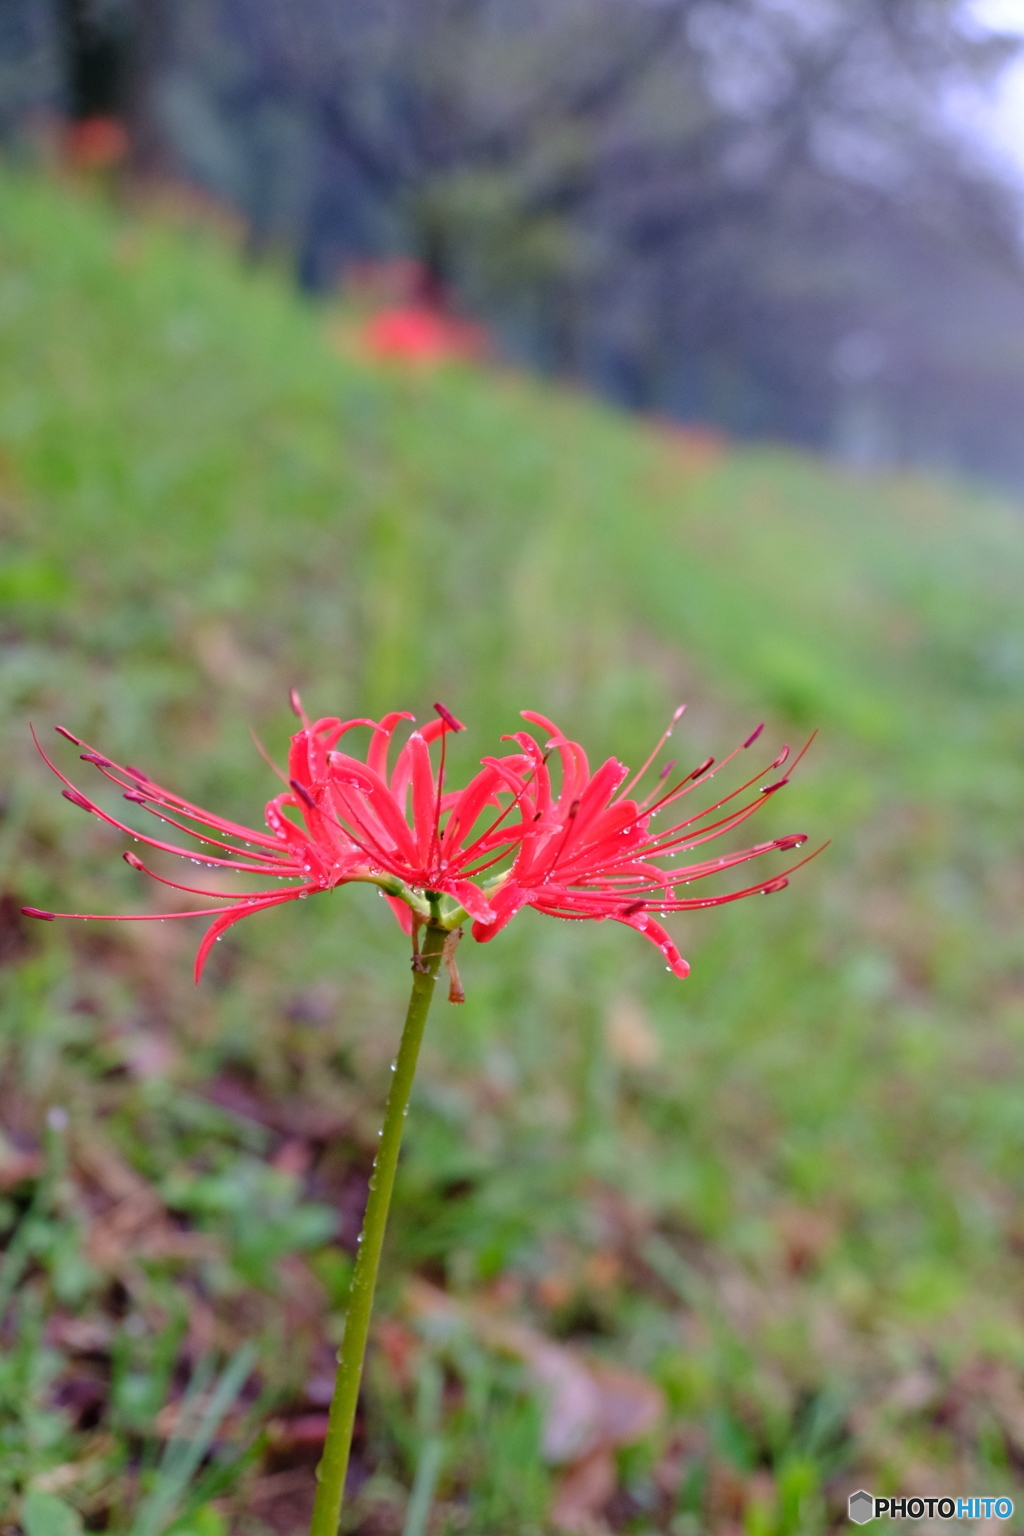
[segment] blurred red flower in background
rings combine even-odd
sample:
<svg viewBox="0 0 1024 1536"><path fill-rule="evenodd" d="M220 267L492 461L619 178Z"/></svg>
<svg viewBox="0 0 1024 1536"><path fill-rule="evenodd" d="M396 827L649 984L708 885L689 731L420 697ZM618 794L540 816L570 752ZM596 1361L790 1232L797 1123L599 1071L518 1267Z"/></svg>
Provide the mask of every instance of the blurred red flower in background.
<svg viewBox="0 0 1024 1536"><path fill-rule="evenodd" d="M394 360L426 365L433 365L454 360L473 360L481 355L485 347L485 333L482 327L450 317L438 310L422 305L410 305L382 310L365 323L361 336L362 345L367 354L377 360Z"/></svg>
<svg viewBox="0 0 1024 1536"><path fill-rule="evenodd" d="M129 148L129 138L124 126L118 119L105 115L97 115L72 122L68 127L65 139L65 153L70 163L78 169L99 170L118 164L126 158Z"/></svg>

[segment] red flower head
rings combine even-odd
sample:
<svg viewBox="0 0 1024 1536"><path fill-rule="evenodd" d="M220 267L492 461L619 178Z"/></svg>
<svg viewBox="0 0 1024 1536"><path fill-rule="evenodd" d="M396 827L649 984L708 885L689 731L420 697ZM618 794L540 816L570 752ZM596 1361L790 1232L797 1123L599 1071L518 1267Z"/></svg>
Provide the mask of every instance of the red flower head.
<svg viewBox="0 0 1024 1536"><path fill-rule="evenodd" d="M714 758L709 758L666 790L661 787L675 764L666 764L654 788L640 801L629 795L651 766L684 710L680 707L650 757L626 785L629 768L611 757L592 775L583 747L563 736L549 719L527 710L522 715L551 736L543 750L529 732L515 733L522 757L484 760L502 774L517 798L526 827L511 868L488 898L497 919L472 930L479 941L491 939L523 906L566 919L615 919L647 935L661 950L674 974L685 978L690 968L655 915L713 906L784 888L797 865L733 892L707 896L680 896L677 889L775 851L791 850L806 841L804 833L786 836L713 858L665 868L654 860L674 859L737 828L789 781L783 776L743 798L759 780L781 768L790 754L787 746L765 769L700 811L664 826L655 820L713 777ZM561 759L562 777L559 795L553 795L547 760L554 750ZM759 738L761 726L718 765L720 769Z"/></svg>
<svg viewBox="0 0 1024 1536"><path fill-rule="evenodd" d="M190 848L142 834L102 809L66 778L39 747L45 760L66 786L63 794L74 804L151 847L230 871L292 880L288 886L242 894L204 890L164 878L130 851L123 856L130 865L178 891L221 899L230 905L169 914L119 915L114 920L139 921L214 914L194 963L197 981L213 943L231 925L251 913L358 880L380 886L407 932L417 918L428 921L444 896L455 904L447 917L452 928L467 914L481 930L495 920L489 902L471 876L492 866L513 848L524 831L521 822L505 825L511 805L503 807L497 795L508 787L501 769L486 763L462 791L443 792L445 736L464 728L443 705L435 705L439 716L409 736L388 776L388 751L397 724L414 717L399 711L380 720L323 718L312 723L303 715L303 728L291 740L286 791L269 801L264 812L268 831L250 829L196 807L135 768L120 766L88 747L81 755L121 789L125 798L206 847ZM343 735L361 725L373 732L365 760L336 749ZM104 914L53 913L24 907L25 914L51 921L55 917L100 917ZM474 826L488 806L497 807L497 817L485 831L473 837ZM440 737L440 767L435 775L429 746ZM59 726L59 732L80 747L86 744Z"/></svg>
<svg viewBox="0 0 1024 1536"><path fill-rule="evenodd" d="M304 727L292 738L285 789L265 806L266 831L251 829L198 808L131 766L120 766L89 747L81 754L133 803L198 844L192 848L143 834L119 820L82 793L39 748L72 803L151 847L231 872L292 882L246 893L212 891L167 879L129 850L123 856L131 866L175 890L216 899L224 905L172 913L111 915L115 921L150 921L201 915L215 917L196 954L197 982L212 945L233 923L254 912L357 881L379 886L406 932L425 921L452 931L470 917L476 940L489 940L524 906L562 918L616 919L642 932L660 948L677 976L690 969L654 914L713 906L786 886L791 869L733 892L708 896L679 896L678 888L771 852L792 849L806 840L799 833L684 866L664 867L655 860L676 858L736 828L789 780L780 778L743 798L753 785L787 761L788 747L762 772L697 813L658 827L655 819L713 776L711 758L664 791L660 787L673 765L666 765L655 787L640 802L629 795L652 764L683 710L678 711L651 756L623 788L629 770L613 758L591 775L585 751L541 715L526 711L524 717L550 734L545 749L526 731L512 736L519 752L487 759L463 790L444 791L445 737L464 728L442 704L434 705L439 717L409 734L389 774L388 759L394 731L410 714L393 711L381 720L323 718L311 723L292 694ZM372 732L365 760L338 748L342 738L359 726ZM554 795L547 762L554 751L561 759L561 789ZM39 918L105 916L100 914L53 913L26 906L24 913ZM722 765L758 739L761 726ZM441 748L436 772L430 754L435 741ZM85 744L60 726L57 731L80 747Z"/></svg>

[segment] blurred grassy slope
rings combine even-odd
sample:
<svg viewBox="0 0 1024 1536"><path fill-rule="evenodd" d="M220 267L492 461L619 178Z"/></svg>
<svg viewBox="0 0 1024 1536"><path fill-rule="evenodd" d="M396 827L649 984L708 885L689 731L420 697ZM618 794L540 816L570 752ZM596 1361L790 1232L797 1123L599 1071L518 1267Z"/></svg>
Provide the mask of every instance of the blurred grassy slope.
<svg viewBox="0 0 1024 1536"><path fill-rule="evenodd" d="M860 482L782 448L715 448L518 377L454 368L419 377L361 364L331 345L328 319L204 234L104 210L66 191L5 177L0 185L0 467L4 888L19 900L89 910L137 910L153 898L118 861L121 844L68 807L28 747L26 722L61 723L228 815L251 820L274 787L247 736L251 723L278 754L289 730L284 693L295 682L316 714L428 708L437 696L469 722L461 760L492 750L524 706L547 711L600 756L639 760L679 698L691 704L674 744L693 759L727 748L769 710L769 744L822 727L821 741L761 825L834 842L782 897L692 917L677 930L695 973L680 985L635 934L524 918L490 947L464 946L465 1009L436 1009L403 1172L388 1284L415 1265L466 1293L511 1274L544 1324L654 1373L673 1405L658 1447L623 1470L621 1529L816 1529L847 1488L843 1465L911 1491L1003 1491L1024 1464L1024 937L1023 933L1024 521L983 491L904 478ZM0 1063L10 1146L34 1145L45 1106L59 1101L228 1249L219 1294L266 1293L252 1328L281 1328L274 1265L303 1246L331 1274L313 1203L261 1260L210 1218L202 1179L234 1177L277 1146L202 1116L209 1082L313 1110L338 1127L352 1167L371 1144L404 984L403 945L381 904L351 890L237 928L198 995L188 985L192 924L109 930L10 927ZM501 1478L500 1434L476 1462L469 1428L449 1496L527 1522ZM39 1308L101 1306L103 1265L85 1244L66 1296L45 1253L38 1258ZM392 1403L363 1456L407 1485L410 1466ZM11 1430L13 1481L83 1448L54 1432L52 1452ZM73 1494L83 1509L101 1509L100 1474ZM334 1199L346 1171L302 1189ZM175 1289L158 1264L146 1283Z"/></svg>

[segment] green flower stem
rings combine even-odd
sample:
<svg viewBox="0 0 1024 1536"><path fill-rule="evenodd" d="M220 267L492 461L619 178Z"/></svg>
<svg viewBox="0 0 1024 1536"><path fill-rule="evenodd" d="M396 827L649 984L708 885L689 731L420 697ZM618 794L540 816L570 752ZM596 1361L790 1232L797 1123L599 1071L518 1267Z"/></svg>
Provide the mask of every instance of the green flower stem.
<svg viewBox="0 0 1024 1536"><path fill-rule="evenodd" d="M317 1471L317 1490L309 1536L337 1536L356 1409L378 1271L409 1098L434 984L448 932L434 925L425 927L421 952L414 962L412 989L372 1175L351 1288L344 1337L338 1353L338 1368L323 1455Z"/></svg>

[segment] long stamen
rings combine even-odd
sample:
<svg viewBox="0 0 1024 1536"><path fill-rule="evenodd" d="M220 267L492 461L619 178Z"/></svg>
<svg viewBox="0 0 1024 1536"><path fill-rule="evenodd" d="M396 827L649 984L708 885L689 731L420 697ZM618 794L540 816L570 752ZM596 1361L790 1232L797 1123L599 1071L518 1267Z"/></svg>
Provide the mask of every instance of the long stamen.
<svg viewBox="0 0 1024 1536"><path fill-rule="evenodd" d="M638 871L632 874L627 870L617 873L602 874L601 881L614 888L619 900L630 891L638 895L644 891L654 891L692 882L734 867L771 852L786 851L807 841L805 836L789 835L732 854L671 870L659 871L660 879ZM575 882L569 876L563 883L582 891L587 889L588 883L584 877Z"/></svg>
<svg viewBox="0 0 1024 1536"><path fill-rule="evenodd" d="M767 768L749 779L726 796L669 830L676 831L681 827L688 826L700 820L743 792L769 771L781 766L788 760L789 748L785 747ZM762 787L761 795L771 794L788 783L792 774L813 743L818 733L816 728L788 769L786 776L772 784ZM661 802L651 811L652 815L665 804L689 791L683 788L678 796L671 795ZM736 749L721 761L716 772L720 771L742 748Z"/></svg>
<svg viewBox="0 0 1024 1536"><path fill-rule="evenodd" d="M320 813L320 808L314 798L309 792L297 779L292 778L287 781L290 788L304 803L312 811Z"/></svg>
<svg viewBox="0 0 1024 1536"><path fill-rule="evenodd" d="M58 918L67 919L102 921L134 921L138 922L176 920L197 916L217 916L233 910L238 902L214 908L162 913L132 914L99 914L44 911L33 907L24 906L20 909L23 915L37 918L46 921L52 921ZM275 901L289 899L291 892L277 892L273 893Z"/></svg>
<svg viewBox="0 0 1024 1536"><path fill-rule="evenodd" d="M789 752L787 747L768 767L756 774L722 798L669 830L673 832L700 820L744 792L773 768L782 764ZM626 824L620 831L626 831L645 817L652 817L663 808L696 788L699 781L694 775L700 770L694 770L683 778L677 784L652 806L646 809L631 822ZM733 749L718 765L716 773L720 772L743 748ZM706 772L706 764L700 767Z"/></svg>
<svg viewBox="0 0 1024 1536"><path fill-rule="evenodd" d="M372 863L404 879L408 871L380 845L369 829L363 828L364 835L369 837L374 846L368 849L351 828L348 819L343 819L344 813L337 811L338 823L344 833L352 842Z"/></svg>
<svg viewBox="0 0 1024 1536"><path fill-rule="evenodd" d="M682 778L651 807L649 814L653 815L678 798L690 793L698 786L698 781L714 764L714 759L708 759ZM731 793L738 794L776 767L781 765L788 753L788 748L784 748L771 765L753 776ZM721 772L743 749L742 745L730 751L718 764L715 770L716 774Z"/></svg>
<svg viewBox="0 0 1024 1536"><path fill-rule="evenodd" d="M515 836L510 835L506 844L488 860L471 868L460 868L460 873L463 878L475 878L507 857L509 850L509 846L517 840Z"/></svg>
<svg viewBox="0 0 1024 1536"><path fill-rule="evenodd" d="M615 800L620 800L627 797L630 791L642 778L648 769L656 759L665 743L671 736L675 726L684 713L687 706L683 704L676 709L669 724L658 741L655 747L642 766L634 775L632 779L618 793Z"/></svg>
<svg viewBox="0 0 1024 1536"><path fill-rule="evenodd" d="M97 767L106 779L150 810L149 800L197 821L203 826L214 827L226 834L262 847L276 855L279 851L272 838L256 829L245 827L221 817L215 817L155 783L143 771L126 765L122 767L94 750L90 749L81 754L83 760ZM48 766L66 785L71 783L46 754L33 731L34 742ZM177 826L188 834L212 843L217 841L169 819L169 824ZM243 856L253 858L258 856L231 848ZM232 845L220 843L226 849Z"/></svg>
<svg viewBox="0 0 1024 1536"><path fill-rule="evenodd" d="M656 783L639 804L640 811L647 811L653 798L657 795L659 787L668 776L676 765L677 759L673 759L668 761L660 771Z"/></svg>
<svg viewBox="0 0 1024 1536"><path fill-rule="evenodd" d="M658 900L643 903L644 907L653 912L676 912L702 909L730 903L761 892L770 893L782 889L788 882L789 876L818 856L830 844L826 842L804 858L777 875L755 883L738 891L707 897L681 898L671 902ZM588 905L599 910L601 916L613 917L619 915L615 910L622 901L624 893L606 893L596 891L585 894ZM554 892L550 901L542 903L543 909L551 914L581 920L587 917L588 913L561 904L565 900L561 893Z"/></svg>
<svg viewBox="0 0 1024 1536"><path fill-rule="evenodd" d="M671 904L667 904L660 910L669 911L684 911L725 904L760 892L771 893L784 888L792 874L817 857L830 845L826 842L799 861L788 867L778 875L756 883L739 891L726 893L720 896L688 899L682 898Z"/></svg>
<svg viewBox="0 0 1024 1536"><path fill-rule="evenodd" d="M85 797L48 756L30 726L37 749L49 767L67 788L64 792L72 802L123 833L158 849L189 859L195 860L198 850L183 848L152 838L115 818ZM253 860L257 860L258 855L246 855L244 850L236 849L183 826L146 805L146 809L166 823L177 826L188 835L216 846L220 846ZM224 867L236 867L249 871L276 874L289 860L282 856L280 862L268 869L258 864L238 865L208 854L204 861ZM269 854L263 854L263 858L270 862Z"/></svg>
<svg viewBox="0 0 1024 1536"><path fill-rule="evenodd" d="M139 805L156 819L211 847L218 847L235 854L251 863L220 859L214 855L207 855L204 850L179 849L150 839L108 816L97 807L89 805L91 810L113 825L133 836L141 836L146 842L189 858L202 856L203 861L254 873L277 873L295 861L276 844L261 854L252 853L189 827L184 823L149 804L140 796L129 791L124 797Z"/></svg>
<svg viewBox="0 0 1024 1536"><path fill-rule="evenodd" d="M273 759L254 729L250 726L250 736L260 755L278 779L287 786L289 782L288 777Z"/></svg>
<svg viewBox="0 0 1024 1536"><path fill-rule="evenodd" d="M446 758L446 740L447 732L442 731L441 736L439 768L433 830L431 839L430 862L432 873L439 873L441 833L440 826L441 807ZM462 731L466 727L442 703L435 701L433 707L443 723L452 732Z"/></svg>
<svg viewBox="0 0 1024 1536"><path fill-rule="evenodd" d="M510 803L485 831L478 836L462 853L460 857L460 868L466 873L465 866L475 855L477 850L492 834L506 817L519 803L529 786L537 770L531 767L523 781L519 790ZM499 858L505 855L501 854Z"/></svg>
<svg viewBox="0 0 1024 1536"><path fill-rule="evenodd" d="M441 807L446 758L446 740L447 732L442 732L433 824L431 839L429 861L431 873L439 874L441 837L440 830ZM443 720L453 719L446 710L442 715L442 706L434 704Z"/></svg>
<svg viewBox="0 0 1024 1536"><path fill-rule="evenodd" d="M571 803L567 815L567 825L560 845L549 861L547 867L548 875L556 866L564 851L574 828L574 824L579 811L580 801L577 797Z"/></svg>
<svg viewBox="0 0 1024 1536"><path fill-rule="evenodd" d="M232 904L244 904L249 901L272 896L280 893L273 890L268 890L253 892L221 892L187 886L163 876L148 866L129 849L122 856L125 862L132 868L147 875L165 886L191 894L197 894L227 901ZM308 889L310 882L304 882Z"/></svg>
<svg viewBox="0 0 1024 1536"><path fill-rule="evenodd" d="M364 823L360 823L361 834L373 844L369 849L352 828L351 823L354 818L348 811L342 810L335 805L335 812L340 829L349 838L356 848L366 856L372 864L403 880L409 881L412 872L407 863L400 857L394 857L391 851L382 846L370 827Z"/></svg>
<svg viewBox="0 0 1024 1536"><path fill-rule="evenodd" d="M702 817L694 817L674 828L667 829L655 840L630 852L630 857L651 858L664 855L671 851L700 846L704 842L712 840L739 825L766 803L766 799L762 796L731 812L714 823L682 836L676 836L683 828L691 826Z"/></svg>

